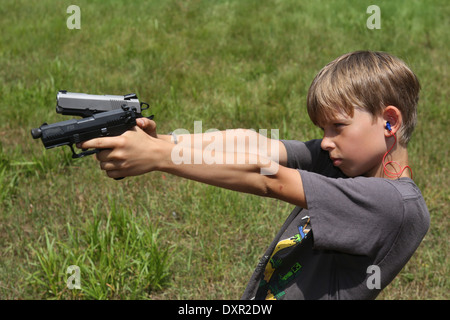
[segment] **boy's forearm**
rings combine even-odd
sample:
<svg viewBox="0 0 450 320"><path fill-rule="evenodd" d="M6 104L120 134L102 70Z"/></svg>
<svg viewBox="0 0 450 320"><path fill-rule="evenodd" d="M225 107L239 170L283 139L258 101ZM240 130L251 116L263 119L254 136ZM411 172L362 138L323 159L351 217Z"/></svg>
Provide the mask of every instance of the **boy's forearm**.
<svg viewBox="0 0 450 320"><path fill-rule="evenodd" d="M296 205L305 206L303 190L299 174L295 172L288 172L285 170L293 170L281 166L277 163L269 159L253 154L234 154L234 159L230 162L230 154L215 151L213 155L216 160L222 159L222 161L211 162L205 159L200 162L198 157L195 156L196 149L192 148L180 147L173 146L165 151L165 161L161 162L158 170L196 181L231 190L280 199L292 203ZM296 179L296 190L290 190L286 185L292 185L292 179ZM181 162L174 158L184 155Z"/></svg>
<svg viewBox="0 0 450 320"><path fill-rule="evenodd" d="M265 194L265 187L263 178L260 171L271 165L270 161L253 154L228 155L218 151L214 151L211 155L215 159L209 159L203 155L203 151L193 148L178 146L171 147L169 155L169 150L165 150L165 160L160 165L159 170L185 178L228 189L261 195Z"/></svg>
<svg viewBox="0 0 450 320"><path fill-rule="evenodd" d="M200 150L210 149L214 149L214 151L226 153L237 153L258 155L264 157L281 164L285 165L287 161L287 157L285 147L279 140L267 138L266 136L260 134L253 130L243 129L229 129L231 130L189 134L158 135L159 138L165 141L179 144L189 148L202 149Z"/></svg>

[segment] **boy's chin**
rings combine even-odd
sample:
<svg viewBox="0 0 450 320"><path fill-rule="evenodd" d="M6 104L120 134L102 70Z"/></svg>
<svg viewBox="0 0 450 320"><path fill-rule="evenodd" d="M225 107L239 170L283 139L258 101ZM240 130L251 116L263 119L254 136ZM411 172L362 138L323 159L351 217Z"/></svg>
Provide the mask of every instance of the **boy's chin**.
<svg viewBox="0 0 450 320"><path fill-rule="evenodd" d="M369 176L368 173L362 170L359 170L355 168L349 168L341 167L339 168L347 177L352 178L360 176Z"/></svg>

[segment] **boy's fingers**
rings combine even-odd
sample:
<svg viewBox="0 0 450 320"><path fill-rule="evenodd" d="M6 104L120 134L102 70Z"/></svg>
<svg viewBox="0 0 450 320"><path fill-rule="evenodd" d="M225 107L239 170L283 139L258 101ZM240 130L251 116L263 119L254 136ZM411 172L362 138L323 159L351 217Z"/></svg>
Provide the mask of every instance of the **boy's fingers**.
<svg viewBox="0 0 450 320"><path fill-rule="evenodd" d="M83 149L111 149L117 146L117 139L113 137L107 137L103 138L97 138L90 140L77 144L77 147Z"/></svg>
<svg viewBox="0 0 450 320"><path fill-rule="evenodd" d="M105 162L110 160L111 159L110 155L112 151L111 149L106 149L101 151L96 154L96 159L101 162Z"/></svg>
<svg viewBox="0 0 450 320"><path fill-rule="evenodd" d="M147 118L143 117L144 118L140 118L136 119L136 124L137 122L138 127L145 131L146 133L153 136L156 130L156 122Z"/></svg>
<svg viewBox="0 0 450 320"><path fill-rule="evenodd" d="M106 171L106 172L108 176L108 177L117 179L119 178L123 178L124 176L124 174L119 172L121 171L119 170L108 170L110 171Z"/></svg>
<svg viewBox="0 0 450 320"><path fill-rule="evenodd" d="M136 119L136 122L138 126L142 129L143 129L147 128L150 124L150 122L153 121L147 118L143 117L144 118L140 118Z"/></svg>
<svg viewBox="0 0 450 320"><path fill-rule="evenodd" d="M144 118L140 118L136 119L136 122L138 126L142 129L149 130L155 130L156 128L156 122L147 118L143 117Z"/></svg>

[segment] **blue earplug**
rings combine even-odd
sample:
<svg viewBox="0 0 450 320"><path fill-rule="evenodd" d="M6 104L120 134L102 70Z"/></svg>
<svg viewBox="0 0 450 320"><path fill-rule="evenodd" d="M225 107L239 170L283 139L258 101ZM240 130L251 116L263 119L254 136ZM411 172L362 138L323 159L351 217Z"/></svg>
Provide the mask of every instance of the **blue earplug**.
<svg viewBox="0 0 450 320"><path fill-rule="evenodd" d="M388 131L392 131L391 125L390 124L388 120L386 123L386 128Z"/></svg>

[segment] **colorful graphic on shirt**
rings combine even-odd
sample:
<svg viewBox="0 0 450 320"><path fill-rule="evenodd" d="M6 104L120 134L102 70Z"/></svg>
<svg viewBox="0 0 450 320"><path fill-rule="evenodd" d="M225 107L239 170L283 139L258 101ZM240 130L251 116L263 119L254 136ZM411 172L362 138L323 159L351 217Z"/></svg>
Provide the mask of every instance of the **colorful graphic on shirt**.
<svg viewBox="0 0 450 320"><path fill-rule="evenodd" d="M264 276L259 285L260 289L265 286L267 291L266 299L280 299L285 293L283 289L293 280L294 280L301 270L302 266L297 262L284 274L279 274L277 279L272 279L275 270L283 264L283 261L279 253L288 248L291 248L301 243L303 239L305 239L311 229L309 216L306 216L304 225L298 226L299 233L287 239L282 240L278 242L267 264L264 272Z"/></svg>

